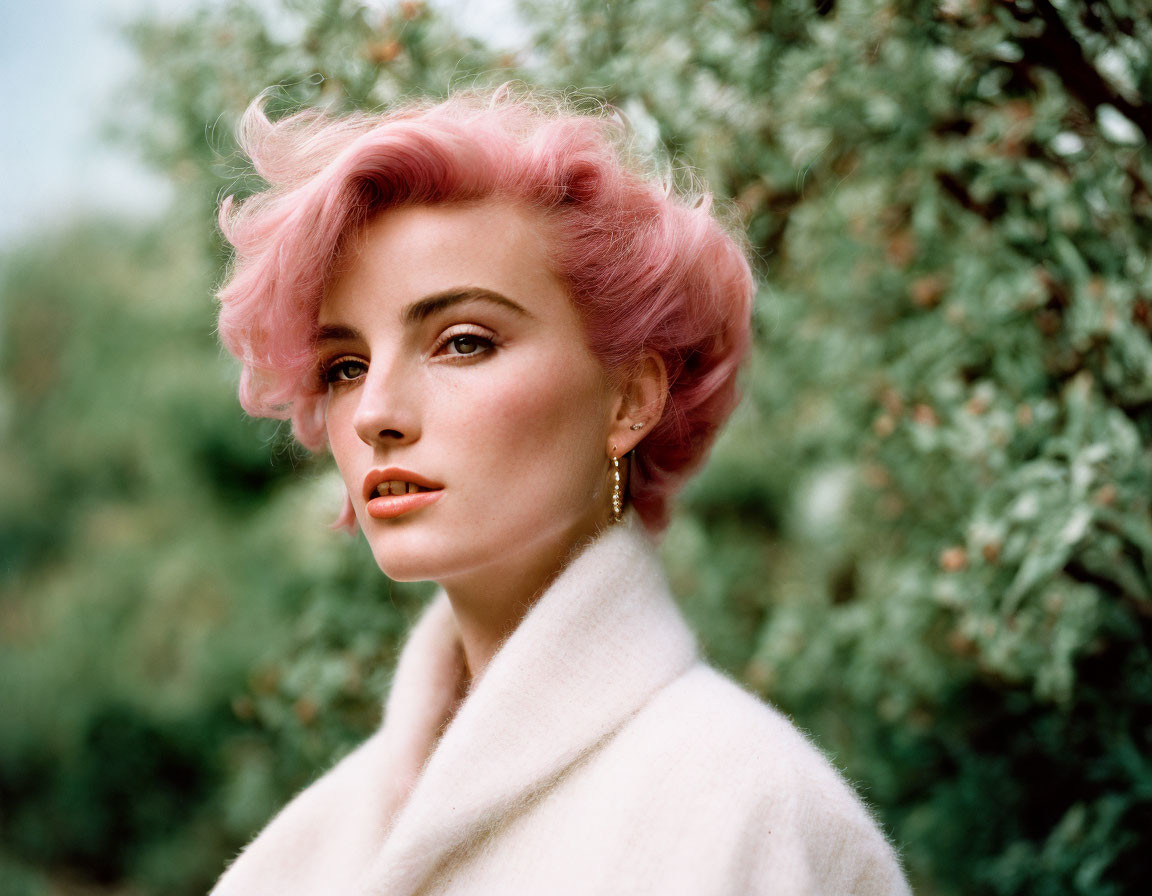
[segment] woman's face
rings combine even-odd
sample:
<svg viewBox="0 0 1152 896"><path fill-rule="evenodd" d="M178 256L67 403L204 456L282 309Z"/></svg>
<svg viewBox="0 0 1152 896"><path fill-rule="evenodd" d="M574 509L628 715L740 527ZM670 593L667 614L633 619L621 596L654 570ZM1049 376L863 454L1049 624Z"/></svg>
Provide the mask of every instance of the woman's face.
<svg viewBox="0 0 1152 896"><path fill-rule="evenodd" d="M610 503L608 442L619 399L600 363L586 347L582 325L563 283L550 271L542 217L519 206L491 201L481 203L410 207L386 211L373 219L341 259L319 312L319 365L328 385L326 424L329 443L360 523L382 572L394 579L448 581L518 561L559 563L572 544L607 521Z"/></svg>

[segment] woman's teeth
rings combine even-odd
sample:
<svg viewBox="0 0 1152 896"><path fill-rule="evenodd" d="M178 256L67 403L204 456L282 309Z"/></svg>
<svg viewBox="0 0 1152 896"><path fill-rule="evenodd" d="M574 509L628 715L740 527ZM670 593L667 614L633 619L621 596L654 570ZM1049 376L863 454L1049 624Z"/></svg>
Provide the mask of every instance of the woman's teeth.
<svg viewBox="0 0 1152 896"><path fill-rule="evenodd" d="M386 481L381 483L377 486L376 493L378 496L399 495L426 491L430 490L412 483L400 481Z"/></svg>

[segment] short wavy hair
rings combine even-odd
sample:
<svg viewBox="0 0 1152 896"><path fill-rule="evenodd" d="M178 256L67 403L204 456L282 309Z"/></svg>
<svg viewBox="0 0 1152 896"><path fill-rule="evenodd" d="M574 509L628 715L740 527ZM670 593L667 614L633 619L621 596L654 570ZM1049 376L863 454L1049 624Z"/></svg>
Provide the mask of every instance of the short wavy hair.
<svg viewBox="0 0 1152 896"><path fill-rule="evenodd" d="M647 527L655 533L667 524L670 497L706 456L719 428L737 403L736 374L748 344L754 280L741 237L720 223L706 189L683 194L634 151L628 128L611 108L579 109L564 99L503 88L495 92L457 94L441 102L410 103L384 112L335 115L313 108L270 121L262 96L247 109L239 128L240 144L268 188L237 203L228 196L220 207L219 225L234 250L232 266L218 294L220 339L241 364L240 400L249 414L291 420L296 439L314 452L325 449L324 384L317 374L314 342L318 310L342 246L376 214L395 207L495 199L515 201L547 217L552 262L583 322L588 346L611 376L621 375L649 349L662 356L670 380L664 413L633 452L629 496Z"/></svg>

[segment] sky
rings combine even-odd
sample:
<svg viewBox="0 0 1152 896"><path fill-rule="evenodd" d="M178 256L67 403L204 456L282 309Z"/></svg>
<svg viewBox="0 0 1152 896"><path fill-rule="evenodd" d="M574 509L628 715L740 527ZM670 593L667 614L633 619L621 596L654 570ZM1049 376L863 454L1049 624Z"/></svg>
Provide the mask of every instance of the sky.
<svg viewBox="0 0 1152 896"><path fill-rule="evenodd" d="M114 112L118 91L125 89L135 69L131 50L118 34L118 26L146 15L179 18L200 5L221 0L57 0L51 4L14 0L0 4L0 77L4 86L0 132L0 160L5 174L0 179L0 250L19 244L39 230L54 227L87 210L104 210L131 216L156 215L171 195L167 182L149 170L127 146L117 146L102 137L102 129ZM448 11L461 29L496 43L518 33L513 0L434 0L434 4ZM371 4L384 7L384 0Z"/></svg>
<svg viewBox="0 0 1152 896"><path fill-rule="evenodd" d="M0 249L20 240L30 232L53 225L84 209L105 208L137 214L156 206L157 192L168 197L167 185L141 165L128 148L111 146L99 136L117 88L128 78L134 64L128 47L118 39L116 24L146 12L176 13L191 5L183 0L101 0L59 0L51 4L16 2L0 4L0 77L5 85L0 150L5 175L0 181Z"/></svg>

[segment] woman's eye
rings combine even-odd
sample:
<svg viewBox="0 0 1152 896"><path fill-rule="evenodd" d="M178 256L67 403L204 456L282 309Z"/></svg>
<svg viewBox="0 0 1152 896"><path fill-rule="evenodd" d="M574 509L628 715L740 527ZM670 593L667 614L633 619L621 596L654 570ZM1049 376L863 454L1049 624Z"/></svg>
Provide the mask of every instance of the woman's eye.
<svg viewBox="0 0 1152 896"><path fill-rule="evenodd" d="M492 340L476 334L464 333L450 337L442 344L440 352L451 356L466 357L477 356L490 351L493 347Z"/></svg>
<svg viewBox="0 0 1152 896"><path fill-rule="evenodd" d="M336 360L325 369L325 380L329 383L349 382L363 376L366 371L366 366L362 361L350 358Z"/></svg>

